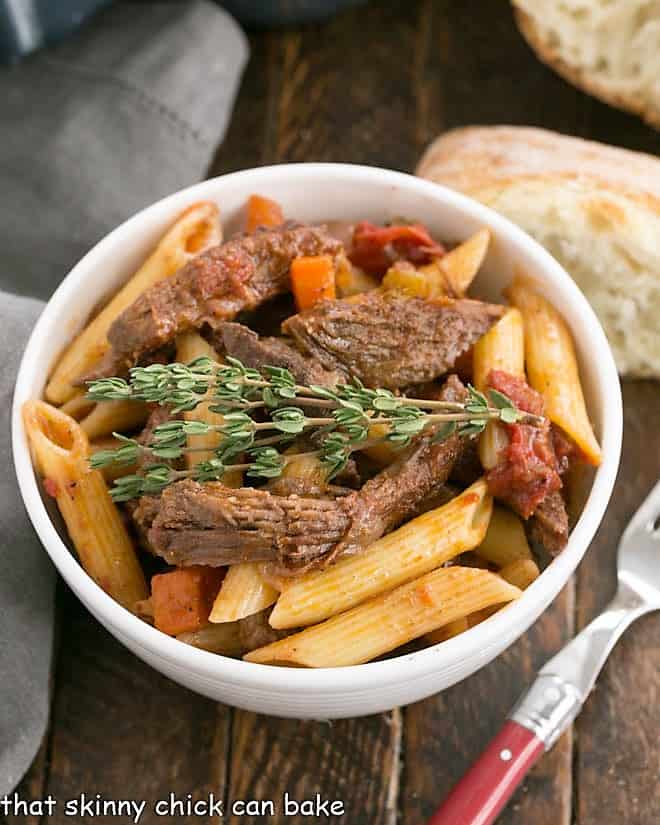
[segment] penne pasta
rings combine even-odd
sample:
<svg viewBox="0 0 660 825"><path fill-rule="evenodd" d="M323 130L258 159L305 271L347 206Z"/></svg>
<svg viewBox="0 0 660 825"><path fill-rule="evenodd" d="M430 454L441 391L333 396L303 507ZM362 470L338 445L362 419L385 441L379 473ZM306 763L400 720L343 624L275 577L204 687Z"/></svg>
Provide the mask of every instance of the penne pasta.
<svg viewBox="0 0 660 825"><path fill-rule="evenodd" d="M221 242L222 234L217 206L211 202L199 202L187 208L163 237L154 251L141 267L112 299L94 318L77 337L61 357L46 388L45 394L48 401L61 404L69 400L76 392L75 382L87 373L108 350L107 332L115 319L146 290L159 281L172 275L194 257L206 249Z"/></svg>
<svg viewBox="0 0 660 825"><path fill-rule="evenodd" d="M488 388L488 378L492 370L501 370L517 376L525 377L525 369L524 330L522 314L515 308L508 308L503 316L493 325L489 331L478 340L474 347L473 366L473 381L476 388L483 392Z"/></svg>
<svg viewBox="0 0 660 825"><path fill-rule="evenodd" d="M80 425L89 439L94 440L111 434L115 432L126 432L140 428L145 424L149 414L149 407L143 403L132 401L117 400L96 403L91 411L80 420Z"/></svg>
<svg viewBox="0 0 660 825"><path fill-rule="evenodd" d="M387 272L383 280L383 287L387 289L397 289L412 295L430 300L445 296L459 297L464 295L482 264L488 249L490 238L489 229L482 229L447 254L429 264L416 268L410 265L393 264Z"/></svg>
<svg viewBox="0 0 660 825"><path fill-rule="evenodd" d="M220 358L212 346L196 332L188 332L177 337L177 360L184 363L188 363L203 356L220 363ZM187 442L189 447L196 448L196 452L186 453L186 463L189 469L202 461L208 460L214 456L214 450L219 444L222 438L221 433L212 432L204 435L189 436ZM202 402L193 410L184 412L185 420L202 421L211 425L222 425L224 421L223 416L209 410L209 402ZM222 479L224 485L231 487L240 487L242 483L242 473L238 471L226 472Z"/></svg>
<svg viewBox="0 0 660 825"><path fill-rule="evenodd" d="M61 411L79 421L91 412L96 405L96 402L89 400L86 396L86 389L80 388L75 391L74 395L60 407Z"/></svg>
<svg viewBox="0 0 660 825"><path fill-rule="evenodd" d="M524 340L522 314L516 309L511 307L500 320L483 336L478 340L474 347L473 366L473 378L476 388L483 392L487 389L487 383L491 370L502 370L514 375L524 377ZM509 439L505 429L500 422L490 422L479 439L479 453L482 466L487 470L492 469L498 462L500 454L509 447Z"/></svg>
<svg viewBox="0 0 660 825"><path fill-rule="evenodd" d="M271 606L277 600L279 593L263 576L261 563L255 563L246 563L231 565L228 569L209 616L209 622L214 623L221 623L234 622L259 612Z"/></svg>
<svg viewBox="0 0 660 825"><path fill-rule="evenodd" d="M469 628L468 617L461 617L425 635L425 641L429 644L437 644L443 642L452 637L459 635Z"/></svg>
<svg viewBox="0 0 660 825"><path fill-rule="evenodd" d="M270 616L270 624L278 629L306 626L323 620L396 586L426 573L458 555L477 546L485 535L492 509L492 500L487 491L486 483L481 479L447 504L420 516L380 539L360 554L342 559L327 569L308 573L293 580L283 590Z"/></svg>
<svg viewBox="0 0 660 825"><path fill-rule="evenodd" d="M503 603L519 598L521 591L491 572L479 569L454 566L438 569L372 599L326 621L246 654L245 659L250 662L317 667L334 667L360 664L388 652L413 639L428 633L490 605Z"/></svg>
<svg viewBox="0 0 660 825"><path fill-rule="evenodd" d="M198 630L183 633L176 636L178 640L197 648L217 654L234 657L241 655L244 649L241 642L238 624L237 622L230 622L222 624L209 625Z"/></svg>
<svg viewBox="0 0 660 825"><path fill-rule="evenodd" d="M490 231L486 228L482 228L467 240L460 244L436 262L441 269L447 284L449 294L455 297L460 297L464 295L477 274L486 256L490 242Z"/></svg>
<svg viewBox="0 0 660 825"><path fill-rule="evenodd" d="M589 463L597 466L601 460L601 451L589 420L579 376L578 365L571 334L565 322L555 308L535 291L533 284L529 279L517 276L507 291L509 299L522 313L525 332L525 354L528 377L531 386L544 396L546 415L575 442Z"/></svg>
<svg viewBox="0 0 660 825"><path fill-rule="evenodd" d="M112 501L101 473L90 468L88 462L89 447L87 437L74 419L42 401L30 401L23 406L23 420L37 470L44 480L44 486L48 494L54 496L82 565L89 575L112 597L129 610L135 611L138 602L147 599L149 592L132 544L118 510Z"/></svg>
<svg viewBox="0 0 660 825"><path fill-rule="evenodd" d="M479 556L501 568L519 560L532 560L532 555L522 522L518 516L507 508L497 505L493 509L493 513L484 538L475 551Z"/></svg>
<svg viewBox="0 0 660 825"><path fill-rule="evenodd" d="M526 589L531 583L539 577L540 573L538 566L532 559L522 558L508 564L499 571L499 575L506 581L522 590Z"/></svg>

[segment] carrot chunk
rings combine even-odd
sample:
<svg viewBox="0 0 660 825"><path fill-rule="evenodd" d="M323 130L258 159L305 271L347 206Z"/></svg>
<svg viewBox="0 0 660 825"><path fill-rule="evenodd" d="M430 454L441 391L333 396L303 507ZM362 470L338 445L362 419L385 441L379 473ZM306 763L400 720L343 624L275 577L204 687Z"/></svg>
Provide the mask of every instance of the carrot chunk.
<svg viewBox="0 0 660 825"><path fill-rule="evenodd" d="M256 194L254 194L249 197L247 204L247 224L246 228L248 233L254 232L259 227L273 227L281 225L284 221L284 216L281 208L277 202Z"/></svg>
<svg viewBox="0 0 660 825"><path fill-rule="evenodd" d="M326 299L332 299L336 298L335 283L335 272L333 258L327 255L320 256L300 257L293 260L290 269L290 274L292 289L297 307L300 311L311 308L320 301Z"/></svg>
<svg viewBox="0 0 660 825"><path fill-rule="evenodd" d="M213 602L219 590L225 569L200 566L191 566L156 575L151 580L153 613L155 626L164 633L174 636L199 629L207 623Z"/></svg>

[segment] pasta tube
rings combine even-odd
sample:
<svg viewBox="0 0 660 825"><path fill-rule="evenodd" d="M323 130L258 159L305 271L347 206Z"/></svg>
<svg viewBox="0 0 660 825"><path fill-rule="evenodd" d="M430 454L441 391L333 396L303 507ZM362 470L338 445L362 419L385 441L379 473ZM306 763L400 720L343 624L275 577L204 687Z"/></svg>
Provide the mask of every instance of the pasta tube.
<svg viewBox="0 0 660 825"><path fill-rule="evenodd" d="M78 388L70 399L61 406L61 411L79 421L87 415L96 406L96 402L89 400L86 396L86 390L83 388Z"/></svg>
<svg viewBox="0 0 660 825"><path fill-rule="evenodd" d="M281 664L314 667L334 667L360 664L392 650L413 639L428 633L489 605L504 603L518 598L521 591L489 571L455 566L438 569L374 598L320 624L248 653L244 658L248 661L269 664Z"/></svg>
<svg viewBox="0 0 660 825"><path fill-rule="evenodd" d="M80 420L80 425L90 440L97 439L115 432L124 432L133 430L144 425L148 417L149 410L147 405L140 402L124 400L106 401L96 403L91 411Z"/></svg>
<svg viewBox="0 0 660 825"><path fill-rule="evenodd" d="M481 392L485 391L491 370L502 370L514 375L524 377L524 340L522 315L516 308L510 308L498 322L484 335L478 340L474 347L473 364L473 377L475 385ZM486 469L492 469L498 462L500 453L508 447L509 441L505 428L498 422L493 421L488 424L479 441L479 453L482 466Z"/></svg>
<svg viewBox="0 0 660 825"><path fill-rule="evenodd" d="M571 334L564 320L553 306L535 291L532 283L528 278L517 276L508 290L508 295L512 303L520 309L524 320L526 366L531 386L543 395L546 413L550 420L565 431L578 446L589 463L596 466L601 462L601 451L589 420L579 376L578 366Z"/></svg>
<svg viewBox="0 0 660 825"><path fill-rule="evenodd" d="M394 264L388 271L383 280L383 287L390 289L397 289L414 296L432 300L447 295L458 297L464 295L482 264L488 249L490 238L490 231L484 228L441 258L437 259L430 264L416 268Z"/></svg>
<svg viewBox="0 0 660 825"><path fill-rule="evenodd" d="M482 558L501 568L522 559L531 560L532 556L523 525L519 517L509 509L496 505L493 509L493 513L484 538L480 545L476 549L476 553Z"/></svg>
<svg viewBox="0 0 660 825"><path fill-rule="evenodd" d="M521 558L508 564L499 571L499 575L506 581L522 590L526 589L531 583L539 577L540 573L538 566L532 559Z"/></svg>
<svg viewBox="0 0 660 825"><path fill-rule="evenodd" d="M111 596L129 610L135 611L137 602L146 599L149 595L145 579L126 529L118 511L111 499L102 475L88 466L88 438L74 419L42 401L30 401L23 406L23 419L37 471L43 477L45 490L55 498L81 563L89 575Z"/></svg>
<svg viewBox="0 0 660 825"><path fill-rule="evenodd" d="M189 332L178 336L176 342L178 361L187 363L203 356L217 362L221 361L211 345L196 332ZM189 469L202 461L208 460L214 456L214 450L219 444L222 438L221 434L217 432L212 432L204 435L189 436L187 440L187 446L197 451L185 453L186 462ZM186 420L201 421L211 425L222 425L224 417L209 410L209 402L203 402L194 409L183 413ZM223 484L230 487L240 487L242 482L242 473L238 471L232 471L225 474L222 479Z"/></svg>
<svg viewBox="0 0 660 825"><path fill-rule="evenodd" d="M460 634L469 628L469 624L466 617L461 617L425 635L425 641L432 645L440 643Z"/></svg>
<svg viewBox="0 0 660 825"><path fill-rule="evenodd" d="M90 370L108 350L107 332L116 318L146 290L159 281L172 275L194 257L207 248L220 243L222 238L218 207L213 202L199 202L187 208L163 237L154 251L142 266L71 344L58 363L46 388L46 399L54 403L63 404L76 393L75 382Z"/></svg>
<svg viewBox="0 0 660 825"><path fill-rule="evenodd" d="M270 617L270 624L278 629L304 626L321 621L396 586L426 573L454 557L477 546L485 535L492 509L492 499L483 480L479 480L460 495L445 505L422 515L375 542L362 553L342 559L326 570L314 571L294 579L283 590Z"/></svg>
<svg viewBox="0 0 660 825"><path fill-rule="evenodd" d="M209 616L210 623L221 623L234 622L259 612L272 605L277 599L279 593L263 576L261 564L255 562L251 563L245 563L229 566Z"/></svg>
<svg viewBox="0 0 660 825"><path fill-rule="evenodd" d="M447 283L449 293L455 297L459 297L464 295L477 274L486 256L490 242L490 231L486 228L482 228L467 240L456 247L436 262L441 269Z"/></svg>

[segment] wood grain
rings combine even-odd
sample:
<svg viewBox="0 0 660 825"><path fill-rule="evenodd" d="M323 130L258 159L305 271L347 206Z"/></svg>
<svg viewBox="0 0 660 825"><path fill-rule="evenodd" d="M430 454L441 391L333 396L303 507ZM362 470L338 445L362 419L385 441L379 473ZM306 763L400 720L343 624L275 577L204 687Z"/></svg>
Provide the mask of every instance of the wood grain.
<svg viewBox="0 0 660 825"><path fill-rule="evenodd" d="M159 674L131 654L93 620L70 592L66 591L62 598L62 647L58 663L57 686L53 710L54 723L50 751L50 767L45 790L60 800L59 811L47 821L54 824L75 822L114 825L120 820L110 817L64 817L64 801L78 797L83 792L89 796L100 792L104 798L146 800L150 805L172 793L183 799L190 792L198 799L206 799L211 792L224 798L229 716L228 709L187 691ZM141 819L141 825L153 825L167 821L148 810ZM194 818L201 825L216 821L205 817Z"/></svg>
<svg viewBox="0 0 660 825"><path fill-rule="evenodd" d="M313 799L318 792L324 800L343 802L344 816L320 817L320 821L345 822L354 825L394 825L397 821L396 805L398 793L399 762L402 737L400 710L365 718L328 722L280 720L241 711L235 712L232 746L229 799L273 800L276 804L276 814L267 820L275 825L318 821L307 816L285 815L282 801L285 791L297 802ZM257 816L229 817L229 825L249 825L263 820Z"/></svg>
<svg viewBox="0 0 660 825"><path fill-rule="evenodd" d="M630 825L654 825L660 821L660 627L660 614L645 617L630 628L617 645L578 721L576 816L579 825L601 825L606 810L610 822L626 822ZM594 542L579 570L577 622L581 628L606 604L616 587L615 568L618 538L629 519L660 475L660 432L648 423L660 420L660 386L656 382L624 382L624 442L621 468L610 507Z"/></svg>

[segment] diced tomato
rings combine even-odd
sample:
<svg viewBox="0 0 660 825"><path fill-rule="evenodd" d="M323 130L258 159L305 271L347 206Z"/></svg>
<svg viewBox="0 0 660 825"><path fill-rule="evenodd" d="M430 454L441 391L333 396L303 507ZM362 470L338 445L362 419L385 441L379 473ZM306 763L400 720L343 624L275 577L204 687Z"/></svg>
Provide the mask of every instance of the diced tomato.
<svg viewBox="0 0 660 825"><path fill-rule="evenodd" d="M542 415L544 407L543 397L526 382L524 378L506 372L502 370L491 370L488 379L488 386L508 396L518 409L537 415Z"/></svg>
<svg viewBox="0 0 660 825"><path fill-rule="evenodd" d="M550 423L546 422L542 427L518 423L505 425L509 435L509 445L499 464L488 472L486 476L490 492L495 496L505 501L525 519L530 517L538 505L549 493L559 490L562 486ZM541 395L528 385L524 379L501 371L492 370L489 377L489 386L508 396L519 409L538 415L543 415L543 400Z"/></svg>
<svg viewBox="0 0 660 825"><path fill-rule="evenodd" d="M398 260L406 260L418 265L428 263L434 258L444 256L446 249L434 240L424 226L419 224L407 225L378 226L364 220L355 226L351 249L348 256L352 263L370 274L383 275L392 263Z"/></svg>
<svg viewBox="0 0 660 825"><path fill-rule="evenodd" d="M153 609L155 626L163 632L174 636L199 629L207 623L213 602L219 590L224 574L224 568L217 568L202 566L189 566L153 576L151 580L151 598Z"/></svg>

